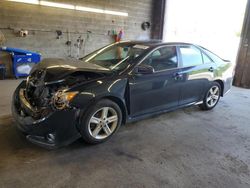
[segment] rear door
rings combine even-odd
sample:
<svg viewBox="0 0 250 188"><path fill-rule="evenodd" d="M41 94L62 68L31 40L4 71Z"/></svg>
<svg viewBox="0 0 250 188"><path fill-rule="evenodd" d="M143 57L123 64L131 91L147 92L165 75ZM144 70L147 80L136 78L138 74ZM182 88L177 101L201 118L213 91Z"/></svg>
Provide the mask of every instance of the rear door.
<svg viewBox="0 0 250 188"><path fill-rule="evenodd" d="M151 53L141 64L152 66L154 69L154 73L150 74L139 74L133 73L129 80L130 96L130 110L132 116L136 116L159 111L165 109L172 108L178 106L179 96L180 91L181 75L179 75L180 68L179 67L176 46L166 46L158 49Z"/></svg>
<svg viewBox="0 0 250 188"><path fill-rule="evenodd" d="M215 65L207 55L203 53L200 49L195 46L191 45L182 45L177 48L179 49L178 50L180 55L181 63L182 68L181 71L183 75L183 78L181 86L180 99L180 105L183 105L200 101L203 99L206 90L209 84L209 81L213 79L213 72L215 68Z"/></svg>

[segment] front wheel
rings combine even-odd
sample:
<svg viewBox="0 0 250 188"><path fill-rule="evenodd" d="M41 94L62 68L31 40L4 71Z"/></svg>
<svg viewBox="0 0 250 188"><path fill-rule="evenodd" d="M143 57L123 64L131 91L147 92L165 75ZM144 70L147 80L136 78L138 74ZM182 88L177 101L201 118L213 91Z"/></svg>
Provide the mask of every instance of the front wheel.
<svg viewBox="0 0 250 188"><path fill-rule="evenodd" d="M214 108L217 104L220 98L221 94L221 87L219 83L215 82L213 82L211 87L210 87L206 93L206 94L203 100L203 103L198 106L203 110L210 110Z"/></svg>
<svg viewBox="0 0 250 188"><path fill-rule="evenodd" d="M93 144L97 144L103 142L107 140L117 131L121 124L122 120L122 113L120 108L117 104L110 100L105 99L98 102L87 110L84 114L81 120L80 131L81 134L84 140L88 143Z"/></svg>

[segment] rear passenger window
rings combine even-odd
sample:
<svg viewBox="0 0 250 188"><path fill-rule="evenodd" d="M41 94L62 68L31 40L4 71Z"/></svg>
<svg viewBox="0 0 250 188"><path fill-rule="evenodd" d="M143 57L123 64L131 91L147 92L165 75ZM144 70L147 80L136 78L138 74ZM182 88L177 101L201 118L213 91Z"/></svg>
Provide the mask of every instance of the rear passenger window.
<svg viewBox="0 0 250 188"><path fill-rule="evenodd" d="M203 63L211 63L212 61L206 54L202 53L203 61Z"/></svg>
<svg viewBox="0 0 250 188"><path fill-rule="evenodd" d="M192 46L182 46L181 48L180 46L180 50L183 66L183 67L194 66L203 64L203 62L202 55L200 50Z"/></svg>
<svg viewBox="0 0 250 188"><path fill-rule="evenodd" d="M204 48L203 49L206 53L207 54L208 54L211 59L215 62L219 62L217 63L222 62L223 62L223 60L215 54Z"/></svg>

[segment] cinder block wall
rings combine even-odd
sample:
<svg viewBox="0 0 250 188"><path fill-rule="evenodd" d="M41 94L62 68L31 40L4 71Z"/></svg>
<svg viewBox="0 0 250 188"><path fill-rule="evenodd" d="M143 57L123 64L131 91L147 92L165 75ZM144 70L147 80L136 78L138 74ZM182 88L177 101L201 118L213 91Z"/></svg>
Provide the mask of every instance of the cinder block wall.
<svg viewBox="0 0 250 188"><path fill-rule="evenodd" d="M93 13L71 10L19 3L2 0L0 3L0 29L5 36L6 40L5 46L20 48L40 52L44 58L47 57L77 57L78 53L77 40L80 36L84 41L79 51L79 57L114 41L112 36L108 35L108 31L122 29L124 32L124 40L149 39L151 35L151 30L145 31L141 29L142 22L147 21L151 22L152 14L152 8L153 0L70 0L53 0L53 2L72 4L82 6L112 10L117 11L127 12L129 16L127 17ZM30 34L26 37L20 37L18 33L20 29L28 30ZM60 30L64 33L58 40L56 30ZM71 41L71 45L66 45L66 41Z"/></svg>

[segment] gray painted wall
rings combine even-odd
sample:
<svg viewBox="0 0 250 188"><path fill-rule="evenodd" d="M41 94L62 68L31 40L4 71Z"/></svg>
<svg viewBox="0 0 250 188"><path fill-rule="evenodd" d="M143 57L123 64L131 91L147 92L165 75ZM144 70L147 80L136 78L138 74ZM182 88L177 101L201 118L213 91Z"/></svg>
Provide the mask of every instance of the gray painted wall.
<svg viewBox="0 0 250 188"><path fill-rule="evenodd" d="M55 8L19 3L9 2L2 0L4 1L0 1L0 30L4 33L6 40L5 46L14 47L40 52L44 58L47 57L69 57L70 55L73 57L77 57L77 40L80 36L84 41L84 43L80 50L80 57L96 49L114 41L112 37L107 32L114 29L118 31L122 28L125 34L123 40L149 39L151 35L151 30L143 31L141 28L141 23L145 21L151 21L152 15L152 8L153 0L71 0L53 0L54 2L58 2L90 7L106 9L117 11L128 12L129 16L127 17L116 16L71 10ZM18 32L21 28L29 31L29 35L26 37L19 37ZM57 39L56 30L60 30L64 33L61 38ZM67 46L66 43L69 39L71 42L71 46ZM87 35L87 31L91 31L88 38Z"/></svg>

